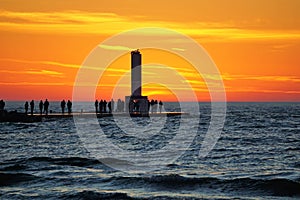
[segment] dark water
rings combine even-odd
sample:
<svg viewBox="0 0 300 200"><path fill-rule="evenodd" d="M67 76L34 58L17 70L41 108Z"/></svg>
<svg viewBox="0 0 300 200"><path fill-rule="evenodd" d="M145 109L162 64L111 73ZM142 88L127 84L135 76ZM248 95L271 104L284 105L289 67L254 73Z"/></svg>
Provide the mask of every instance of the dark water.
<svg viewBox="0 0 300 200"><path fill-rule="evenodd" d="M197 135L186 152L175 161L160 169L145 173L133 174L111 168L93 157L82 143L77 133L73 119L69 118L55 120L51 119L42 122L29 124L23 123L0 123L0 199L137 199L229 199L233 198L248 199L295 199L300 198L300 103L228 103L226 121L220 138L214 148L207 157L199 159L198 154L203 136L207 130L210 120L210 104L200 103L201 118ZM108 137L127 148L136 151L150 150L154 147L160 148L161 142L170 139L166 130L164 134L158 135L143 143L137 143L132 137L124 138L111 128L111 118L99 120ZM168 122L169 129L172 133L172 127L178 126L178 121L175 117ZM8 102L7 107L18 109L22 108L22 104L14 102Z"/></svg>

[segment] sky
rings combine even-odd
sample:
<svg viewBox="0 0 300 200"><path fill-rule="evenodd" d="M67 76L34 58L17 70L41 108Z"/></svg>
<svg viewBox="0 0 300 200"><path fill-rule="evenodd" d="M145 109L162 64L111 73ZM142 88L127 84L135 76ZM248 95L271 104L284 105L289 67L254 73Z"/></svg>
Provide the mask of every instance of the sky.
<svg viewBox="0 0 300 200"><path fill-rule="evenodd" d="M108 1L96 0L42 0L0 0L0 99L13 100L48 99L52 100L71 99L74 83L79 69L91 51L105 40L121 32L137 28L150 27L158 27L172 29L190 37L203 47L213 60L218 68L224 83L227 101L300 101L300 11L300 0L209 0L187 0L183 1L165 0L144 1L140 0L112 0ZM160 68L161 73L156 75L160 80L176 78L168 71L169 67L182 75L191 86L199 101L210 101L210 95L203 77L195 73L193 66L182 58L167 52L147 49L141 49L145 66L143 80L149 78L153 69ZM120 92L115 96L122 98L130 88L123 76L128 77L128 71L130 67L130 49L128 53L113 61L99 81L95 94L95 98L110 99L116 86ZM172 86L156 84L146 84L143 88L143 94L164 101L175 101L178 92L186 97L186 101L191 100L187 94L185 85L175 81ZM150 63L158 63L162 65L156 66L146 65ZM174 48L180 51L174 40ZM109 50L118 51L117 47ZM176 87L176 93L171 89ZM120 83L121 78L125 83Z"/></svg>

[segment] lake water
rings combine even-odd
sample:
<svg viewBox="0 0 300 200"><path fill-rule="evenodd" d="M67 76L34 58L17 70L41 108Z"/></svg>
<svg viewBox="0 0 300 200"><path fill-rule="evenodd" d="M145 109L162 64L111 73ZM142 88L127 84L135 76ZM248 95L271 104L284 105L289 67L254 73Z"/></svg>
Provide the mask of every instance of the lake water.
<svg viewBox="0 0 300 200"><path fill-rule="evenodd" d="M182 152L172 162L162 166L159 156L153 158L153 170L133 173L128 171L114 168L93 154L79 133L73 118L47 119L37 123L0 123L0 199L7 199L118 199L229 199L233 198L248 199L295 199L300 198L300 103L228 103L226 119L221 135L213 149L205 158L199 158L198 154L210 123L211 105L207 103L199 103L200 113L200 119L197 127L192 124L196 120L193 115L181 120L180 116L167 118L163 117L138 118L130 120L141 127L145 127L139 134L148 134L143 137L129 133L133 126L127 123L128 118L100 118L97 122L105 137L115 145L122 149L137 155L163 148L170 140L174 140L176 132L181 131L186 134L191 130L197 128L196 135ZM6 102L6 109L23 112L23 102ZM179 104L165 103L165 109L169 111L179 111ZM94 124L87 121L85 134L94 134L96 139L98 132L89 131ZM81 103L84 112L93 112L93 104ZM59 112L59 102L50 102L50 109L54 112ZM107 142L104 154L106 158L112 148ZM194 108L192 104L187 104L191 112ZM163 127L156 129L163 121ZM73 111L80 111L77 106ZM156 127L150 125L157 123Z"/></svg>

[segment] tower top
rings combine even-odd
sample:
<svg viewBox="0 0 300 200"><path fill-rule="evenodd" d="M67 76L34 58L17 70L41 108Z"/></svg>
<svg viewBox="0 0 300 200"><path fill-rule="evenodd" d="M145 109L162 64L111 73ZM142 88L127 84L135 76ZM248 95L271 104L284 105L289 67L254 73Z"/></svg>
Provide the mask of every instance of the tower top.
<svg viewBox="0 0 300 200"><path fill-rule="evenodd" d="M139 49L138 49L131 51L131 54L140 54L140 53Z"/></svg>

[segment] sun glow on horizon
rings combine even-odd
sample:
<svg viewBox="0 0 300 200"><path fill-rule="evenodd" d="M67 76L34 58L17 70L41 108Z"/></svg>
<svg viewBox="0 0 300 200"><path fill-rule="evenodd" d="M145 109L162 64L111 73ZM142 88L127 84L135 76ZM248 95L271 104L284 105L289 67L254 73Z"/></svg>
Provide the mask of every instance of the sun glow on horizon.
<svg viewBox="0 0 300 200"><path fill-rule="evenodd" d="M165 1L143 2L137 0L110 2L100 2L92 0L89 4L81 0L76 0L76 3L45 0L42 5L35 0L28 0L25 4L18 0L0 1L0 39L1 43L0 54L0 81L1 99L12 100L44 99L58 100L71 98L73 87L77 72L88 54L103 41L113 35L126 30L144 27L159 27L172 29L192 38L206 49L218 67L225 85L228 101L300 101L300 73L299 69L300 59L298 55L300 51L300 14L297 9L300 5L300 1L290 0L285 1L277 0L271 2L255 0L240 1L230 0L226 2L214 0L210 1L198 1L188 0L184 2ZM152 78L156 78L158 84L163 78L175 79L175 75L159 64L167 66L187 80L183 83L176 82L168 85L184 96L187 90L184 84L189 84L195 93L199 101L210 101L210 96L203 78L212 80L217 77L212 74L206 74L196 75L195 71L189 63L182 59L164 52L143 49L143 79L148 82ZM129 54L133 47L118 45L103 45L99 47L114 51L127 50L128 54L121 57L111 64L100 81L95 97L110 98L114 88L121 77L127 73L130 67L130 59ZM171 90L164 86L157 84L145 84L143 89L144 95L168 101L176 100ZM185 53L186 49L180 48L182 41L174 39L172 50ZM125 82L117 86L124 89L119 96L125 95L131 86ZM150 34L161 35L162 39L168 37L159 32L154 32ZM92 66L89 70L98 70ZM162 73L157 76L157 70Z"/></svg>

